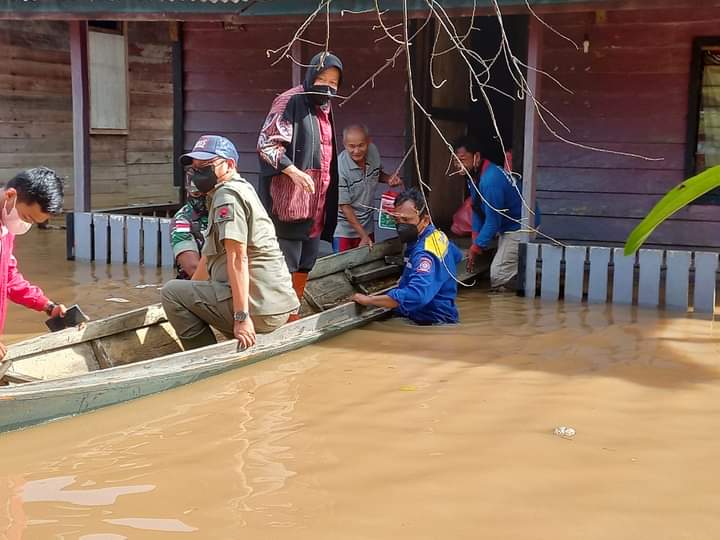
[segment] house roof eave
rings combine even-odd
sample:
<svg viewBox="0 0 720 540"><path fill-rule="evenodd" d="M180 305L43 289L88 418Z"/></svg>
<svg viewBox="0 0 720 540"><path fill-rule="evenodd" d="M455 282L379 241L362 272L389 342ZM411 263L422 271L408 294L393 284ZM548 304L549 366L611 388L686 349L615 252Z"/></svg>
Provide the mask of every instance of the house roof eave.
<svg viewBox="0 0 720 540"><path fill-rule="evenodd" d="M148 20L235 20L239 22L280 16L287 17L305 17L318 8L318 0L0 0L0 19L46 19L69 20L73 19ZM666 0L531 0L531 4L536 11L578 9L591 7L620 9L630 5L638 8L667 3ZM334 0L329 6L334 17L342 16L343 12L360 12L375 9L375 0ZM447 9L480 9L478 0L442 0L442 6ZM399 13L402 9L402 0L379 0L381 9ZM408 8L415 13L427 12L426 0L408 0ZM497 0L501 8L525 8L525 0ZM674 0L674 6L686 0Z"/></svg>

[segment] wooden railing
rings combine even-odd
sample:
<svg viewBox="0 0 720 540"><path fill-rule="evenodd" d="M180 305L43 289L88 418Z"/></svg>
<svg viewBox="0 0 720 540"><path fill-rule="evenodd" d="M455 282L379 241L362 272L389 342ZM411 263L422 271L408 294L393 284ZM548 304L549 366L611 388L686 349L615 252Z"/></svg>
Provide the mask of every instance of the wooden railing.
<svg viewBox="0 0 720 540"><path fill-rule="evenodd" d="M659 307L687 312L689 308L698 313L713 313L715 309L718 265L718 253L712 252L645 249L632 256L624 256L622 248L587 246L561 246L530 243L521 245L519 277L521 293L530 298L540 297L545 300L572 302L607 303Z"/></svg>
<svg viewBox="0 0 720 540"><path fill-rule="evenodd" d="M78 212L66 215L67 229L67 259L135 265L173 267L174 257L170 241L170 219L166 217L157 217L145 215L108 214L103 212Z"/></svg>
<svg viewBox="0 0 720 540"><path fill-rule="evenodd" d="M94 210L93 213L102 214L111 214L134 215L153 217L158 217L171 218L177 211L182 204L176 203L164 203L162 204L157 204L137 205Z"/></svg>

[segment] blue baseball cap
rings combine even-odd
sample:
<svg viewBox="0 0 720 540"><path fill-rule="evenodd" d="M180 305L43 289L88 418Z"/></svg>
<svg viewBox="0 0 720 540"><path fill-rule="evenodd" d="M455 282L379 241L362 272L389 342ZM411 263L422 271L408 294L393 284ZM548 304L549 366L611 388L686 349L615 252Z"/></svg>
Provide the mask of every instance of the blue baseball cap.
<svg viewBox="0 0 720 540"><path fill-rule="evenodd" d="M202 135L195 144L192 151L181 156L179 161L183 167L191 164L193 159L200 160L210 160L219 157L226 159L233 159L237 165L239 157L236 149L232 142L225 137L214 135Z"/></svg>

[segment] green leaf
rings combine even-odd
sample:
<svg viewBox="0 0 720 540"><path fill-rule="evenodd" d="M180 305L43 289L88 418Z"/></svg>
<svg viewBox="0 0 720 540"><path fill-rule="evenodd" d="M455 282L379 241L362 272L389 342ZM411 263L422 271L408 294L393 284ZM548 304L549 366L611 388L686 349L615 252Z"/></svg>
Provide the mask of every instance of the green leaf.
<svg viewBox="0 0 720 540"><path fill-rule="evenodd" d="M656 228L666 219L691 202L712 190L720 186L720 166L716 166L684 181L666 194L653 208L650 212L630 234L627 239L624 248L625 257L634 254Z"/></svg>

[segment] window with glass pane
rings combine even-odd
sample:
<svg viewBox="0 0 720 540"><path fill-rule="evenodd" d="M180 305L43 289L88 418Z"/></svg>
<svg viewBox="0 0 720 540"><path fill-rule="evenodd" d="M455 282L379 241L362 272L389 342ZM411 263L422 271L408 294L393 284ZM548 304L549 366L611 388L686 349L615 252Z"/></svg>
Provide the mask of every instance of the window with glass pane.
<svg viewBox="0 0 720 540"><path fill-rule="evenodd" d="M700 172L712 166L720 165L720 46L711 48L702 48L702 70L701 91L697 135L697 145L695 155L695 173Z"/></svg>

